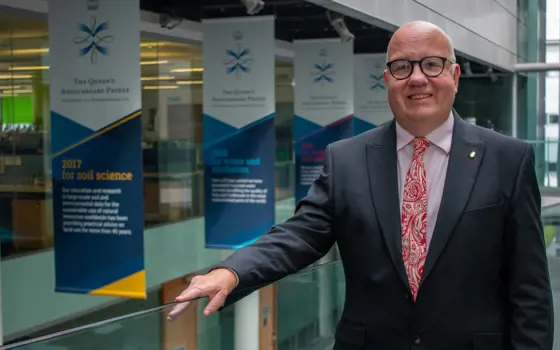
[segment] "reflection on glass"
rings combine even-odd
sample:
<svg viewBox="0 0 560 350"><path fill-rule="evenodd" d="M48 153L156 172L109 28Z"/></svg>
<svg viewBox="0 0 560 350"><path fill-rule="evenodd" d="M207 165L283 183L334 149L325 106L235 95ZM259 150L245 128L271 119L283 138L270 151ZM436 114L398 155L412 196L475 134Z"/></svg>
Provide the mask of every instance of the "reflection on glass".
<svg viewBox="0 0 560 350"><path fill-rule="evenodd" d="M47 20L31 19L10 14L0 14L4 30L0 30L0 251L2 259L10 258L52 247L54 237L52 215L49 124L50 118L49 87L49 53ZM202 128L202 89L203 71L201 46L165 41L143 37L140 46L142 98L144 190L144 215L146 228L194 218L203 217ZM277 199L292 197L293 172L291 147L293 110L292 103L292 66L288 63L278 63L276 77L278 101L277 114Z"/></svg>
<svg viewBox="0 0 560 350"><path fill-rule="evenodd" d="M202 141L202 85L201 48L191 45L143 39L141 44L143 123L143 132L145 195L144 203L145 211L145 219L147 226L155 225L202 216L202 193L201 152L200 145Z"/></svg>
<svg viewBox="0 0 560 350"><path fill-rule="evenodd" d="M0 223L1 256L49 247L53 243L52 214L51 203L49 199L50 184L48 179L49 165L44 161L49 141L46 136L49 112L48 71L48 45L45 22L33 19L20 19L4 14L0 14L4 30L0 30Z"/></svg>
<svg viewBox="0 0 560 350"><path fill-rule="evenodd" d="M7 15L0 15L7 21L9 30L0 34L0 105L1 120L0 143L0 233L3 258L51 247L53 242L52 213L52 203L50 191L49 112L49 63L48 30L46 21L23 19L19 21L10 20ZM143 145L145 177L145 217L147 226L201 216L199 148L201 129L200 92L202 73L200 66L200 48L190 45L142 39L141 50L143 121Z"/></svg>
<svg viewBox="0 0 560 350"><path fill-rule="evenodd" d="M62 348L70 350L85 349L171 349L230 350L234 348L237 324L240 319L236 317L236 308L233 304L209 316L204 316L202 311L207 302L206 298L195 301L173 322L167 321L167 316L175 305L173 298L188 285L184 283L168 284L158 292L165 304L161 306L58 330L40 335L30 335L29 339L9 344L8 349L28 350L39 349ZM277 349L326 349L332 347L334 328L341 316L345 293L344 274L341 262L335 261L309 267L276 283L263 288L259 292L259 298L262 303L259 334L260 340ZM251 348L250 344L253 340L246 337L243 340Z"/></svg>

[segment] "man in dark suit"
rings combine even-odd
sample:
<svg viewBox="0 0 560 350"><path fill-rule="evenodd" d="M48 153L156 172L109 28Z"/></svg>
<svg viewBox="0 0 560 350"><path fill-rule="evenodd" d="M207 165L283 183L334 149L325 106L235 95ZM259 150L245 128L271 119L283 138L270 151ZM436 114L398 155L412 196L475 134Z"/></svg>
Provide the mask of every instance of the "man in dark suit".
<svg viewBox="0 0 560 350"><path fill-rule="evenodd" d="M396 350L414 349L441 350L551 350L553 338L553 308L540 213L540 195L534 168L534 153L531 145L466 123L452 109L460 74L450 39L439 27L425 22L410 22L396 31L390 42L385 76L390 106L395 118L392 122L352 138L333 143L326 148L324 170L298 205L294 216L273 228L255 243L236 252L208 274L196 277L176 301L183 302L204 296L209 296L207 315L236 300L235 291L247 291L282 278L318 261L337 242L346 276L346 299L342 316L335 334L335 350L365 349ZM170 315L171 319L185 307L180 305Z"/></svg>

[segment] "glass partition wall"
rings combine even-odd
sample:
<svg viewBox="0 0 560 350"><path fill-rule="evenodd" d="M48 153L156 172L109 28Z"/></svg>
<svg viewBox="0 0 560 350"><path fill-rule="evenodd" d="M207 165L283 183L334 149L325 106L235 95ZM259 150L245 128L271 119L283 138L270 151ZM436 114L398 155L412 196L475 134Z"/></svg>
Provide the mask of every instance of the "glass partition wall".
<svg viewBox="0 0 560 350"><path fill-rule="evenodd" d="M46 20L32 19L0 13L0 124L0 236L2 240L2 258L7 258L51 247L53 242L52 215L52 204L50 200L49 113L49 63L48 30ZM202 68L201 46L155 39L145 36L141 39L142 96L145 228L152 227L203 216L202 157ZM277 199L291 197L292 122L293 118L292 97L292 64L278 62L277 67Z"/></svg>
<svg viewBox="0 0 560 350"><path fill-rule="evenodd" d="M74 315L89 314L114 302L110 298L54 293L54 274L52 245L54 241L51 189L49 70L49 40L47 16L8 11L0 7L0 258L1 316L4 341L13 341L66 321L68 316L75 320L72 327L112 313L100 313L88 319ZM158 235L155 241L162 241L162 235L178 237L185 243L185 258L163 266L159 272L154 272L163 283L219 261L221 251L203 249L204 231L199 224L204 215L202 156L202 98L203 74L201 44L176 35L167 40L164 35L142 32L140 48L142 100L144 191L144 220L147 237ZM294 186L294 171L292 163L292 135L293 107L292 84L293 68L291 62L279 61L276 65L276 200L291 199ZM134 307L144 308L162 303L161 284L150 285L149 301L133 303ZM22 307L22 299L33 290L49 302L34 300ZM279 218L289 215L294 209L291 202L281 208ZM147 246L148 259L154 249ZM197 230L184 230L185 225ZM28 312L23 309L34 309L38 312ZM34 303L43 304L35 308Z"/></svg>
<svg viewBox="0 0 560 350"><path fill-rule="evenodd" d="M0 138L0 221L3 259L51 247L53 240L52 215L52 203L50 198L49 105L49 54L47 20L31 19L0 13L0 114L1 129ZM158 40L144 37L141 43L143 124L143 148L145 187L145 222L147 228L155 225L202 216L201 179L200 173L201 111L201 87L202 83L201 50L199 46Z"/></svg>

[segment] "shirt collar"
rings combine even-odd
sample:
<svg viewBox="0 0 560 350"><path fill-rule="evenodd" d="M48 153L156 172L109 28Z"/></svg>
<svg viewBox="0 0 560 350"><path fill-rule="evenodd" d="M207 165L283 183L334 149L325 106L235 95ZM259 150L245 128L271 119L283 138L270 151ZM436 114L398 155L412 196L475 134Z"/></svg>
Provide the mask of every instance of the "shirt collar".
<svg viewBox="0 0 560 350"><path fill-rule="evenodd" d="M450 114L447 120L441 125L426 136L426 139L436 146L441 149L448 155L451 147L454 119L452 114ZM399 151L411 142L415 137L402 127L396 121L397 151Z"/></svg>

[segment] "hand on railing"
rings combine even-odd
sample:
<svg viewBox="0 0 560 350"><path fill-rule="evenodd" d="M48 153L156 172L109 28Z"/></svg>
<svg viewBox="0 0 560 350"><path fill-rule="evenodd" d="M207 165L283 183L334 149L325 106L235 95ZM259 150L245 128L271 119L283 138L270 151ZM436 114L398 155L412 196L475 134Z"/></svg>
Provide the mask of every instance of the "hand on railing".
<svg viewBox="0 0 560 350"><path fill-rule="evenodd" d="M232 271L224 268L218 268L205 275L197 276L192 279L188 288L183 291L176 299L179 304L172 309L167 318L172 321L178 318L189 306L192 300L204 297L208 297L209 301L204 310L204 315L208 316L217 311L225 302L226 298L236 286L238 282L237 277Z"/></svg>

